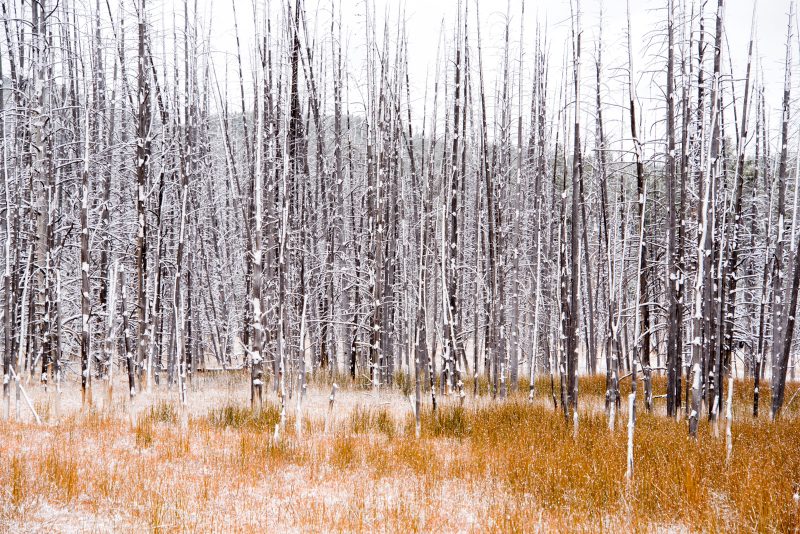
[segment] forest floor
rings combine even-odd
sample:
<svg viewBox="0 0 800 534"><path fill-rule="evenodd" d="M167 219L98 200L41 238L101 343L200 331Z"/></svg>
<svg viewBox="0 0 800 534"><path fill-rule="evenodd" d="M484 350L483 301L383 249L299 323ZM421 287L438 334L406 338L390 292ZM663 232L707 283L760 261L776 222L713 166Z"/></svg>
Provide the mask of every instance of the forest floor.
<svg viewBox="0 0 800 534"><path fill-rule="evenodd" d="M422 415L421 436L417 438L407 386L377 393L344 384L337 393L333 410L329 412L330 383L321 380L310 385L298 419L296 396L287 403L285 426L280 430L280 406L270 389L261 411L250 410L248 377L242 373L198 376L189 389L186 407L182 409L175 390L143 393L130 403L123 382L116 385L110 404L106 385L95 385L92 407L82 408L78 383L64 383L60 395L33 384L26 388L43 423L36 424L27 405L20 403L20 420L0 420L0 531L22 532L309 532L451 532L504 531L791 532L800 530L800 402L796 398L776 423L768 421L769 388L762 387L762 418L752 419L752 383L735 383L732 456L727 461L724 420L717 430L703 418L697 440L687 437L687 423L664 417L663 399L657 399L655 415L639 410L634 441L635 478L626 482L627 416L623 408L612 432L603 410L604 377L580 379L582 413L577 434L551 402L549 379L538 382L535 402L527 401L527 385L504 401L493 401L488 394L473 398L470 384L462 407L455 395L438 398L440 408L433 414L428 395ZM792 398L799 385L788 386L787 401ZM658 395L665 385L657 378L653 388Z"/></svg>

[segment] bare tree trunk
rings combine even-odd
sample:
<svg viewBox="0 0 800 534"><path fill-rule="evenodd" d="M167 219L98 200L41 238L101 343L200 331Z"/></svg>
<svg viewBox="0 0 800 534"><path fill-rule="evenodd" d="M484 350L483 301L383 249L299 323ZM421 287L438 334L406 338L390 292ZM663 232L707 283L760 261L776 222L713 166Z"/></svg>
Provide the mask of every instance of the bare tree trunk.
<svg viewBox="0 0 800 534"><path fill-rule="evenodd" d="M117 330L115 326L117 279L118 264L115 261L111 266L108 272L107 301L106 334L104 346L105 358L104 364L105 368L104 376L107 383L107 397L108 406L111 407L113 403L114 363L116 353L115 346Z"/></svg>
<svg viewBox="0 0 800 534"><path fill-rule="evenodd" d="M0 136L3 140L2 149L2 164L4 199L4 213L1 220L2 228L4 260L3 283L3 319L4 323L3 386L3 398L7 405L6 418L10 418L10 385L13 362L13 344L15 319L14 314L16 306L11 280L12 276L13 230L11 187L11 180L9 174L9 143L6 142L4 98L0 98ZM16 85L16 65L14 55L9 45L8 59L11 66L12 88ZM2 9L3 20L7 41L10 44L9 23L6 2L2 2ZM3 80L2 63L0 61L0 80ZM15 145L17 140L16 130L12 136Z"/></svg>
<svg viewBox="0 0 800 534"><path fill-rule="evenodd" d="M761 294L759 306L759 315L757 351L754 373L753 404L753 417L757 418L759 414L759 407L760 393L759 388L765 363L767 349L766 330L766 324L768 301L768 292L770 283L771 259L770 251L772 219L772 186L765 181L765 192L769 198L768 205L768 215L765 227L766 241L764 247L764 256L762 273ZM756 141L756 171L762 161L758 159L759 149L763 144L764 150L763 158L764 164L764 173L767 174L766 163L766 147L767 143L764 107L763 86L760 93L760 101L757 107L761 128L756 127L759 134Z"/></svg>
<svg viewBox="0 0 800 534"><path fill-rule="evenodd" d="M264 113L258 113L256 119L256 154L253 193L254 213L252 235L252 264L253 274L250 286L251 291L253 343L250 359L251 365L251 408L261 409L263 400L263 355L265 326L264 328L265 311L262 306L262 297L263 251L262 246L263 210L262 206L263 196L263 178L265 171L263 150L265 142ZM258 91L257 108L262 109L266 104L265 94L267 90L267 83L266 78L263 82L263 93Z"/></svg>
<svg viewBox="0 0 800 534"><path fill-rule="evenodd" d="M136 259L137 281L136 291L137 337L136 366L144 365L148 353L146 335L147 313L146 287L147 265L147 240L146 203L147 177L149 168L150 146L150 84L147 69L145 12L147 0L139 0L138 11L138 104L136 130L136 159L137 205L138 229L136 247ZM138 374L142 374L140 366Z"/></svg>
<svg viewBox="0 0 800 534"><path fill-rule="evenodd" d="M667 322L667 416L674 417L679 403L680 393L677 388L681 371L678 352L680 332L679 325L682 319L679 315L678 295L681 275L677 258L678 254L676 238L676 208L677 196L675 182L676 175L675 140L675 125L674 42L674 0L668 0L667 7L668 25L667 23L668 41L667 70L666 90L667 94L667 180L666 199L668 212L667 265L666 298L668 309Z"/></svg>
<svg viewBox="0 0 800 534"><path fill-rule="evenodd" d="M717 8L717 34L715 42L715 63L711 94L711 141L708 145L708 154L703 153L703 191L699 215L699 232L697 250L697 272L695 285L694 342L692 361L692 402L689 420L689 434L695 437L700 414L702 390L708 375L707 370L709 356L715 352L709 347L713 341L710 318L712 314L711 279L711 244L713 229L713 217L711 213L712 189L718 170L719 142L719 130L718 125L719 115L718 100L719 76L719 60L722 26L723 0L719 0ZM707 344L703 344L703 336L710 340Z"/></svg>
<svg viewBox="0 0 800 534"><path fill-rule="evenodd" d="M81 228L80 245L81 285L81 336L80 341L82 402L84 406L92 404L91 389L90 348L90 335L89 326L91 310L90 295L89 270L90 266L88 216L89 188L89 151L90 143L89 112L90 106L87 106L83 170L81 184L81 201L80 224Z"/></svg>
<svg viewBox="0 0 800 534"><path fill-rule="evenodd" d="M121 313L123 324L123 345L125 352L127 372L129 388L129 398L132 402L136 394L134 349L131 345L131 336L128 317L126 310L127 294L127 287L125 281L124 268L121 264L118 273L118 285L121 289Z"/></svg>
<svg viewBox="0 0 800 534"><path fill-rule="evenodd" d="M733 373L731 367L734 348L734 333L735 327L738 277L737 270L739 266L740 240L742 240L742 213L745 166L745 149L748 133L748 115L750 103L750 81L753 50L753 40L755 25L755 2L749 42L741 123L739 135L737 142L737 159L734 190L733 211L733 225L728 262L725 268L726 274L723 278L723 283L727 283L727 308L725 312L725 330L724 341L725 353L720 366L717 378L720 399L722 395L722 387L724 375L727 371L733 379Z"/></svg>
<svg viewBox="0 0 800 534"><path fill-rule="evenodd" d="M572 173L572 202L571 207L569 299L565 329L566 341L567 399L572 415L574 429L578 427L578 358L580 343L578 332L578 299L580 288L580 259L579 224L581 198L579 184L582 179L583 168L582 164L580 117L581 112L580 97L581 42L582 32L580 21L580 1L576 0L576 8L573 14L572 36L573 44L573 72L575 107L574 114Z"/></svg>
<svg viewBox="0 0 800 534"><path fill-rule="evenodd" d="M488 306L486 335L484 341L487 360L492 362L494 371L493 394L497 394L497 372L499 355L496 345L495 307L497 274L495 257L496 253L495 203L494 188L488 153L490 141L488 137L487 118L487 109L483 75L480 24L480 17L477 4L476 3L477 33L478 62L481 108L481 142L480 165L483 178L485 183L487 208L487 245L488 253L486 259L487 264L486 275L489 282L485 299Z"/></svg>
<svg viewBox="0 0 800 534"><path fill-rule="evenodd" d="M706 237L705 254L706 261L717 262L716 273L710 265L706 267L705 302L708 308L706 323L711 336L705 363L707 368L704 372L706 399L710 420L718 421L717 417L722 409L721 372L722 336L724 329L720 316L725 307L720 296L723 283L720 279L722 252L725 248L720 246L714 247L717 206L717 184L725 181L724 150L724 115L721 100L720 82L723 26L724 0L719 0L717 4L715 41L711 98L713 111L716 104L716 109L711 118L712 123L709 161L710 172L706 179L711 180L711 205L710 230ZM721 226L725 226L723 218Z"/></svg>
<svg viewBox="0 0 800 534"><path fill-rule="evenodd" d="M642 155L642 145L638 136L636 108L636 95L634 77L633 57L631 39L631 29L629 0L627 0L628 40L630 129L633 142L637 182L637 217L639 224L639 269L637 297L637 310L642 323L635 325L642 337L640 345L638 335L634 337L634 360L638 360L642 368L644 379L645 406L648 412L652 410L652 396L650 360L651 343L650 334L649 306L647 297L648 283L647 248L645 226L646 221L645 210L646 188ZM636 362L632 369L634 381L637 373Z"/></svg>
<svg viewBox="0 0 800 534"><path fill-rule="evenodd" d="M786 344L791 344L791 340L788 336L788 323L784 314L784 275L785 211L786 180L788 169L788 131L790 114L791 74L791 56L794 9L793 0L790 4L786 46L785 75L783 97L781 136L781 149L777 179L778 183L777 211L778 215L776 241L773 259L772 318L773 339L772 344L772 392L771 415L773 419L778 416L783 400L783 391L785 384L787 361L784 357Z"/></svg>

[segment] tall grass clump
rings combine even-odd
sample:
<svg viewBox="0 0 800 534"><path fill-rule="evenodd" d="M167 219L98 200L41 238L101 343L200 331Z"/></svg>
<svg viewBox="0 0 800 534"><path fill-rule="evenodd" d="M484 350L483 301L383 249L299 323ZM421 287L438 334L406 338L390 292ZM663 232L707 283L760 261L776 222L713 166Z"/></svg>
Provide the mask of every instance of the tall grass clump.
<svg viewBox="0 0 800 534"><path fill-rule="evenodd" d="M435 411L421 411L420 416L423 435L428 437L445 438L456 438L461 439L467 437L470 433L472 429L472 418L463 406L445 405L440 407Z"/></svg>
<svg viewBox="0 0 800 534"><path fill-rule="evenodd" d="M245 429L265 432L267 431L272 432L275 425L280 422L280 407L271 403L266 403L259 409L253 409L246 407L233 404L227 404L219 408L212 409L209 413L207 417L208 422L213 426L218 428Z"/></svg>
<svg viewBox="0 0 800 534"><path fill-rule="evenodd" d="M381 407L374 409L367 407L356 406L350 414L349 419L349 430L355 434L365 434L374 431L384 435L391 440L395 435L397 431L397 425L389 410L385 407Z"/></svg>
<svg viewBox="0 0 800 534"><path fill-rule="evenodd" d="M79 476L78 463L75 459L71 457L68 449L63 449L57 450L51 447L45 454L42 462L40 465L40 475L46 480L52 484L56 491L59 498L69 502L76 498L80 492L80 480Z"/></svg>

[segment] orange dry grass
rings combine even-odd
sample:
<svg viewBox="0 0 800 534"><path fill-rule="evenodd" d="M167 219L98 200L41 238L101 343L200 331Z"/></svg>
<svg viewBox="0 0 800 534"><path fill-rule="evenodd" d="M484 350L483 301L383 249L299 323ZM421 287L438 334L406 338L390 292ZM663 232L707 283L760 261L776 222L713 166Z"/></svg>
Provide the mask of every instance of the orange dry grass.
<svg viewBox="0 0 800 534"><path fill-rule="evenodd" d="M796 532L800 526L800 510L793 496L800 481L800 425L795 404L775 423L751 419L747 384L737 382L732 461L726 463L724 423L718 439L704 418L697 441L687 437L686 423L640 412L635 437L635 480L625 481L626 414L620 414L616 431L610 432L602 410L604 387L601 378L581 380L583 409L578 436L549 402L549 383L537 383L537 402L526 401L527 386L504 402L468 398L463 407L445 398L435 414L428 408L422 414L422 437L416 440L412 415L375 401L369 392L359 393L365 400L325 424L326 413L305 413L301 435L295 435L294 414L290 412L284 429L275 437L280 408L268 403L259 413L230 402L201 415L182 414L177 405L162 401L145 408L134 418L120 411L77 413L42 427L16 422L0 422L0 481L0 531L33 529L106 531L149 530L154 532L299 530L326 531L576 531L659 530ZM657 395L664 385L657 380L653 387ZM655 408L663 412L663 399Z"/></svg>

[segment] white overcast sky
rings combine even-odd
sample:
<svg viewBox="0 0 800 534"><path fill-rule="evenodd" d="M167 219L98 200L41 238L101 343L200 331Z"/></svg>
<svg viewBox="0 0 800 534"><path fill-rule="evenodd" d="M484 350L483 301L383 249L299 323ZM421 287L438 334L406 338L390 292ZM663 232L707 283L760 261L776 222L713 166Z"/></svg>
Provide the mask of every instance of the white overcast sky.
<svg viewBox="0 0 800 534"><path fill-rule="evenodd" d="M382 39L383 14L388 13L392 25L390 32L394 40L399 12L404 15L409 41L409 64L415 115L421 117L426 84L430 89L442 27L445 31L445 42L449 47L453 34L458 0L366 0L372 2L378 21L377 39ZM606 98L609 104L608 120L622 129L624 124L623 111L613 105L625 103L627 54L626 2L622 0L581 0L584 70L584 92L586 107L593 101L588 91L594 91L594 47L602 23ZM263 10L264 0L196 0L198 7L198 34L211 36L212 57L220 84L227 73L229 89L239 91L235 56L236 48L232 2L235 3L244 60L245 77L249 78L252 64L250 54L256 30L254 10ZM663 56L666 0L631 0L632 36L638 95L641 103L645 134L664 113L648 114L647 110L663 106ZM789 0L758 0L756 15L757 56L766 87L767 104L773 118L779 112L785 52L785 40ZM524 82L530 80L536 23L546 29L549 45L551 99L559 84L563 54L570 54L570 0L525 0ZM518 61L522 0L461 0L469 3L470 41L474 54L476 4L480 11L485 71L487 75L487 91L491 92L502 61L503 32L507 10L511 18L512 61ZM365 0L332 0L338 10L341 4L344 41L347 50L351 108L357 112L359 96L357 88L363 77ZM753 0L726 0L725 16L727 44L724 54L724 72L729 73L728 57L732 58L734 79L743 79L747 47L753 13ZM171 36L173 19L182 25L183 0L148 0L148 18L153 27ZM318 39L329 39L331 0L304 0L310 27L317 26ZM674 0L697 8L706 2L706 30L709 39L713 39L716 0ZM123 0L130 37L136 37L131 27L135 22L131 1ZM800 59L800 32L796 31L792 49L795 65ZM285 0L271 0L273 12L285 4ZM231 104L236 108L239 93L231 93ZM83 3L93 6L95 0L76 0ZM529 90L523 82L523 102ZM794 77L795 86L800 87L799 74Z"/></svg>

